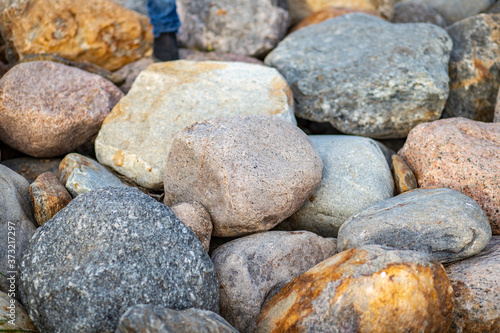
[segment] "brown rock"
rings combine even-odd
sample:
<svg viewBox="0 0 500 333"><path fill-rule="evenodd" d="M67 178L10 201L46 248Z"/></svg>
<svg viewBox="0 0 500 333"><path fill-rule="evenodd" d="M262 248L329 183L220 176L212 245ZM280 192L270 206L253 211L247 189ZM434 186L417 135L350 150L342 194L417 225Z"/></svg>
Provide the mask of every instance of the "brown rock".
<svg viewBox="0 0 500 333"><path fill-rule="evenodd" d="M489 244L482 252L475 256L451 265L445 268L453 288L455 297L455 310L452 324L450 332L500 332L500 281L499 277L500 267L500 236L493 236Z"/></svg>
<svg viewBox="0 0 500 333"><path fill-rule="evenodd" d="M445 332L450 324L453 311L453 292L443 267L435 261L429 261L429 257L413 251L402 251L375 245L369 245L342 252L320 263L288 284L264 306L257 320L256 332L417 332Z"/></svg>
<svg viewBox="0 0 500 333"><path fill-rule="evenodd" d="M71 195L69 193L59 180L56 175L50 172L46 172L41 175L31 184L29 189L30 191L34 211L34 215L38 226L42 225L53 217L56 213L67 205L72 199Z"/></svg>
<svg viewBox="0 0 500 333"><path fill-rule="evenodd" d="M62 0L12 0L6 5L1 14L1 29L10 49L22 59L25 55L42 53L55 54L71 60L93 63L109 70L115 70L126 64L142 57L150 51L153 40L151 28L146 17L133 11L124 8L109 0L90 0L84 1Z"/></svg>
<svg viewBox="0 0 500 333"><path fill-rule="evenodd" d="M404 146L398 153L405 161L416 176L419 187L447 187L460 192L474 199L486 213L490 222L493 234L500 234L500 184L499 180L500 170L500 124L491 124L474 121L462 118L452 118L419 125L411 131Z"/></svg>
<svg viewBox="0 0 500 333"><path fill-rule="evenodd" d="M323 163L319 154L309 138L292 123L274 116L241 116L220 118L197 122L185 128L177 134L169 153L164 172L165 203L169 206L181 202L198 201L209 210L214 226L213 236L233 236L244 235L271 229L298 209L314 192L321 180Z"/></svg>
<svg viewBox="0 0 500 333"><path fill-rule="evenodd" d="M39 332L30 318L28 314L21 304L17 300L14 304L15 310L15 316L13 321L12 316L11 310L12 306L11 300L13 299L6 293L0 291L0 332L26 332L35 333Z"/></svg>
<svg viewBox="0 0 500 333"><path fill-rule="evenodd" d="M329 7L322 9L313 13L297 24L290 32L293 32L307 26L320 23L328 19L333 18L350 13L355 12L360 12L375 16L382 18L376 11L350 8L332 7Z"/></svg>
<svg viewBox="0 0 500 333"><path fill-rule="evenodd" d="M97 132L106 116L123 95L121 91L109 81L97 75L72 67L52 62L39 61L19 64L12 68L0 81L0 138L4 142L16 149L35 157L49 157L61 155L71 151L91 139Z"/></svg>
<svg viewBox="0 0 500 333"><path fill-rule="evenodd" d="M174 213L181 221L183 223L192 230L202 243L204 248L207 252L209 251L211 235L212 233L213 227L210 215L205 207L197 201L192 201L188 203L182 203L172 206L171 208Z"/></svg>
<svg viewBox="0 0 500 333"><path fill-rule="evenodd" d="M392 157L392 170L395 182L396 190L398 194L400 194L414 189L418 187L416 179L413 173L401 157L395 154Z"/></svg>
<svg viewBox="0 0 500 333"><path fill-rule="evenodd" d="M58 158L50 159L40 159L29 157L21 157L2 161L2 164L8 167L22 176L27 179L29 183L34 182L37 177L42 174L46 172L51 172L57 175L58 171L59 165L62 159Z"/></svg>

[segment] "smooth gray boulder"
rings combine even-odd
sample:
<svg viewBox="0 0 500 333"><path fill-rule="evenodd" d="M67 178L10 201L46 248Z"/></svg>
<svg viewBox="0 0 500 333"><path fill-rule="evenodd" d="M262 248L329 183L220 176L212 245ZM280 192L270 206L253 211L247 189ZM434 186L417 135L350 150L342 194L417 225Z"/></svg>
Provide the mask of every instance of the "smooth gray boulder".
<svg viewBox="0 0 500 333"><path fill-rule="evenodd" d="M410 1L402 2L395 5L394 10L394 14L391 20L394 23L429 23L437 25L441 27L445 27L447 25L445 19L433 8L428 4L419 0L412 0Z"/></svg>
<svg viewBox="0 0 500 333"><path fill-rule="evenodd" d="M133 333L137 332L158 333L239 333L226 320L219 315L213 312L194 308L178 311L157 306L149 305L137 305L130 308L122 315L117 329L115 333Z"/></svg>
<svg viewBox="0 0 500 333"><path fill-rule="evenodd" d="M474 15L478 14L487 9L497 1L495 0L418 0L425 3L436 10L444 17L447 22L447 24L451 24L455 22Z"/></svg>
<svg viewBox="0 0 500 333"><path fill-rule="evenodd" d="M444 188L434 188L430 189L420 188L402 194L372 206L350 217L340 228L338 236L338 247L340 251L367 244L385 245L404 250L412 250L427 253L433 258L443 263L454 262L478 254L488 243L492 234L490 225L484 212L475 201L457 191Z"/></svg>
<svg viewBox="0 0 500 333"><path fill-rule="evenodd" d="M394 190L394 183L390 168L378 143L371 139L362 137L335 135L315 135L310 137L317 148L323 162L323 171L321 183L314 194L289 218L278 226L282 230L309 230L325 237L337 237L340 226L352 215L368 207L393 196Z"/></svg>
<svg viewBox="0 0 500 333"><path fill-rule="evenodd" d="M266 64L277 68L289 83L296 101L296 116L319 122L329 122L343 133L367 136L374 138L403 138L418 124L438 119L441 115L449 90L448 64L452 43L446 31L434 25L425 23L393 24L373 16L359 13L351 13L301 29L287 36L265 59Z"/></svg>
<svg viewBox="0 0 500 333"><path fill-rule="evenodd" d="M218 276L221 289L220 302L222 316L241 332L253 332L255 321L264 303L273 296L286 284L320 262L336 254L336 240L332 238L324 238L307 231L288 232L284 231L272 231L252 235L236 239L221 246L213 252L212 257Z"/></svg>
<svg viewBox="0 0 500 333"><path fill-rule="evenodd" d="M4 275L0 275L0 290L8 294L10 293L9 289L14 289L15 297L19 298L16 288L11 288L11 281L18 281L17 270L18 265L28 244L36 229L36 225L30 201L29 184L27 180L7 167L0 164L0 233L1 237L0 258L4 258L0 262L0 272Z"/></svg>
<svg viewBox="0 0 500 333"><path fill-rule="evenodd" d="M106 187L85 193L76 198L62 210L37 230L25 252L21 266L19 284L22 301L37 327L43 332L115 332L120 317L130 306L147 303L180 310L193 307L219 312L219 289L213 264L194 233L177 219L170 209L135 188Z"/></svg>

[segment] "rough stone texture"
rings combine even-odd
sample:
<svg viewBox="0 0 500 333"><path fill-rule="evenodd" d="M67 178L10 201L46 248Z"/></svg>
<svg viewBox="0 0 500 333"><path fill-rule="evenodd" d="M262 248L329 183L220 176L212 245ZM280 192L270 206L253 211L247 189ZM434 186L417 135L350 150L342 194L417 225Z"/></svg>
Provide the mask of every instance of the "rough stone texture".
<svg viewBox="0 0 500 333"><path fill-rule="evenodd" d="M326 237L337 237L340 226L352 215L374 204L392 197L394 190L394 184L390 169L382 152L376 142L368 138L336 135L309 136L317 148L323 161L323 173L321 183L314 194L288 219L279 226L286 230L309 230Z"/></svg>
<svg viewBox="0 0 500 333"><path fill-rule="evenodd" d="M120 316L132 305L147 303L180 310L194 307L218 312L219 293L214 266L196 236L176 218L169 208L134 188L112 188L108 187L88 192L77 197L53 218L38 229L24 254L19 282L22 300L35 324L42 332L115 332Z"/></svg>
<svg viewBox="0 0 500 333"><path fill-rule="evenodd" d="M21 304L17 301L14 303L10 302L13 300L7 293L0 291L0 332L39 332L29 317L26 311ZM13 313L10 311L14 311Z"/></svg>
<svg viewBox="0 0 500 333"><path fill-rule="evenodd" d="M6 276L0 275L0 291L9 293L9 283L6 277L10 277L15 274L16 283L18 278L16 272L24 251L27 247L29 242L35 231L35 222L30 202L29 191L29 184L24 178L5 166L0 165L0 233L1 237L0 258L4 258L0 263L0 271ZM14 256L14 260L10 262L8 255ZM15 297L19 298L17 291Z"/></svg>
<svg viewBox="0 0 500 333"><path fill-rule="evenodd" d="M455 22L471 16L473 16L485 10L490 6L495 3L496 0L427 0L418 0L425 3L440 13L447 22L447 24L451 24Z"/></svg>
<svg viewBox="0 0 500 333"><path fill-rule="evenodd" d="M182 203L172 206L171 208L175 215L188 227L192 230L202 243L205 250L207 253L209 251L211 235L212 234L213 226L210 215L204 206L198 202L193 201L188 203Z"/></svg>
<svg viewBox="0 0 500 333"><path fill-rule="evenodd" d="M161 189L163 185L163 173L168 154L175 136L181 129L195 122L217 117L256 114L274 115L295 122L293 114L293 98L288 85L284 79L275 69L263 66L242 63L175 61L153 64L140 74L129 93L117 104L104 122L95 143L97 159L101 163L114 169L142 186L153 189Z"/></svg>
<svg viewBox="0 0 500 333"><path fill-rule="evenodd" d="M121 317L116 333L135 333L139 332L156 333L193 333L197 332L202 333L239 333L226 320L217 314L212 312L193 308L179 311L156 306L146 305L137 305L128 309Z"/></svg>
<svg viewBox="0 0 500 333"><path fill-rule="evenodd" d="M114 2L128 9L133 10L143 15L148 16L147 8L146 6L147 0L111 0Z"/></svg>
<svg viewBox="0 0 500 333"><path fill-rule="evenodd" d="M296 24L315 12L319 11L328 7L341 7L358 11L363 10L376 12L384 17L389 19L392 17L394 10L393 0L288 0L290 13L292 24Z"/></svg>
<svg viewBox="0 0 500 333"><path fill-rule="evenodd" d="M64 186L59 180L56 175L50 172L46 172L41 175L30 185L29 189L33 206L35 219L39 227L47 221L51 219L54 215L68 204L73 199Z"/></svg>
<svg viewBox="0 0 500 333"><path fill-rule="evenodd" d="M165 194L164 202L169 206L179 202L198 201L205 206L211 215L214 226L213 236L236 236L269 230L296 211L314 192L320 183L323 164L320 156L310 139L298 127L283 119L270 116L241 116L214 119L196 123L187 127L178 134L173 144L166 164L164 180Z"/></svg>
<svg viewBox="0 0 500 333"><path fill-rule="evenodd" d="M0 139L7 144L18 150L35 157L51 157L68 153L89 140L97 133L104 119L123 94L115 85L99 76L73 67L51 62L38 61L19 64L13 67L0 81Z"/></svg>
<svg viewBox="0 0 500 333"><path fill-rule="evenodd" d="M399 194L418 188L418 185L415 176L412 171L407 165L402 158L398 155L394 154L392 157L392 170L395 182L396 192Z"/></svg>
<svg viewBox="0 0 500 333"><path fill-rule="evenodd" d="M290 232L282 231L272 231L252 235L234 240L221 246L213 252L212 257L218 276L221 290L220 303L222 316L241 332L253 332L256 318L260 311L263 304L273 296L286 284L320 262L336 254L336 240L332 238L323 238L307 231Z"/></svg>
<svg viewBox="0 0 500 333"><path fill-rule="evenodd" d="M500 89L498 94L495 106L494 114L493 123L499 123L500 121L500 97L499 99L500 93Z"/></svg>
<svg viewBox="0 0 500 333"><path fill-rule="evenodd" d="M498 274L500 271L500 236L494 236L486 248L478 255L446 267L446 270L454 291L455 297L455 309L451 332L500 332L500 282Z"/></svg>
<svg viewBox="0 0 500 333"><path fill-rule="evenodd" d="M289 15L286 0L256 0L252 1L240 0L199 1L179 0L177 4L178 13L182 24L179 30L178 36L180 44L187 48L231 53L256 57L263 56L276 46L285 34L289 25Z"/></svg>
<svg viewBox="0 0 500 333"><path fill-rule="evenodd" d="M42 174L46 172L51 172L57 175L58 171L59 165L62 159L58 158L50 159L42 159L27 157L21 157L2 161L2 164L8 167L28 180L29 184L30 183L34 182L37 177Z"/></svg>
<svg viewBox="0 0 500 333"><path fill-rule="evenodd" d="M338 236L338 247L340 251L367 244L387 245L399 249L412 250L429 254L433 258L443 263L453 262L479 253L488 243L491 237L491 229L486 216L477 203L468 197L455 190L439 189L417 189L400 195L372 206L350 217L340 228Z"/></svg>
<svg viewBox="0 0 500 333"><path fill-rule="evenodd" d="M285 77L290 85L297 103L295 116L319 122L329 121L332 125L343 133L367 136L375 138L403 138L416 125L439 118L448 96L448 81L447 66L452 45L451 40L443 29L431 24L393 24L376 17L360 13L351 13L304 28L288 36L265 59L266 64L276 67Z"/></svg>
<svg viewBox="0 0 500 333"><path fill-rule="evenodd" d="M437 25L441 27L445 27L447 25L445 19L433 8L428 4L419 0L412 0L396 4L394 10L394 14L392 18L392 23L429 23Z"/></svg>
<svg viewBox="0 0 500 333"><path fill-rule="evenodd" d="M66 155L60 164L58 175L61 182L71 194L74 197L86 192L100 188L109 186L116 187L128 187L120 179L102 165L92 159L76 153L73 153Z"/></svg>
<svg viewBox="0 0 500 333"><path fill-rule="evenodd" d="M444 269L439 263L430 260L428 256L412 251L402 251L380 246L372 245L344 251L322 262L288 284L264 306L259 316L255 332L375 332L445 332L450 324L453 311L453 292Z"/></svg>
<svg viewBox="0 0 500 333"><path fill-rule="evenodd" d="M0 18L2 33L11 52L11 61L18 57L22 58L28 54L38 54L42 53L55 54L71 60L93 63L109 70L115 70L126 64L142 57L150 51L153 41L153 37L148 18L133 11L127 9L109 0L89 0L85 1L61 0L10 0L2 10Z"/></svg>
<svg viewBox="0 0 500 333"><path fill-rule="evenodd" d="M292 32L311 25L320 23L328 19L333 18L344 15L350 13L357 12L361 12L370 15L376 16L382 18L384 17L379 16L377 12L368 10L353 9L338 7L328 7L323 9L322 9L313 13L297 24L291 31Z"/></svg>
<svg viewBox="0 0 500 333"><path fill-rule="evenodd" d="M500 234L500 185L499 181L500 167L500 124L488 124L461 118L453 118L420 125L411 132L404 146L398 153L413 171L420 187L447 187L460 192L474 199L486 213L490 222L493 234Z"/></svg>
<svg viewBox="0 0 500 333"><path fill-rule="evenodd" d="M453 40L453 49L451 55L449 68L450 82L450 95L443 113L443 118L456 117L463 117L481 121L492 122L497 95L500 85L500 15L490 14L481 14L458 22L445 29Z"/></svg>

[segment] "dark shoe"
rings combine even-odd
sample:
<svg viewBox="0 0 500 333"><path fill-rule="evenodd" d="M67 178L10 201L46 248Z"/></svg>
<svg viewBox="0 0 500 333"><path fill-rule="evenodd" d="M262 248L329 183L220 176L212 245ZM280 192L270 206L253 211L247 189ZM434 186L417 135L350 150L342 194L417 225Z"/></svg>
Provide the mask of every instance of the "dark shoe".
<svg viewBox="0 0 500 333"><path fill-rule="evenodd" d="M176 33L170 32L168 33L163 33L158 37L154 38L154 44L153 53L154 57L160 61L170 61L179 59L178 46L176 37Z"/></svg>

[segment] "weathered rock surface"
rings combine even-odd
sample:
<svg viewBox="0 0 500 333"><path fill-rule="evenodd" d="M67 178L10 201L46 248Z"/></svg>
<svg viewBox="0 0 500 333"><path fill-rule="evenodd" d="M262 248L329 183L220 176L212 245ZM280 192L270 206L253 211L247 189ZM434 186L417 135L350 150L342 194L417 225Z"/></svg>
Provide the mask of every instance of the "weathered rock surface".
<svg viewBox="0 0 500 333"><path fill-rule="evenodd" d="M320 262L336 254L336 240L332 238L323 238L306 231L289 232L283 231L270 231L239 238L223 245L213 252L212 257L218 276L221 289L220 303L222 316L241 332L253 332L256 318L260 311L263 304L275 294L286 284Z"/></svg>
<svg viewBox="0 0 500 333"><path fill-rule="evenodd" d="M51 172L57 175L58 171L59 165L62 159L58 158L48 159L41 159L29 157L21 157L2 161L2 164L6 166L22 176L30 183L34 182L37 177L46 172Z"/></svg>
<svg viewBox="0 0 500 333"><path fill-rule="evenodd" d="M399 194L418 188L418 185L415 176L412 171L407 165L403 159L398 155L394 154L392 157L392 170L395 182L396 192Z"/></svg>
<svg viewBox="0 0 500 333"><path fill-rule="evenodd" d="M392 197L394 190L394 184L391 172L383 154L376 142L368 138L336 135L309 136L317 148L323 161L323 171L321 183L314 194L302 205L300 209L278 227L287 230L309 230L325 237L337 237L340 226L352 215L374 204Z"/></svg>
<svg viewBox="0 0 500 333"><path fill-rule="evenodd" d="M23 307L19 302L12 298L6 293L0 291L0 332L39 332L29 317L26 311Z"/></svg>
<svg viewBox="0 0 500 333"><path fill-rule="evenodd" d="M404 138L412 128L421 123L439 119L449 92L447 68L452 41L444 30L432 24L393 24L367 14L351 13L304 28L288 36L265 58L265 63L277 68L285 77L290 85L297 103L295 116L319 122L329 121L332 125L343 133L367 136L375 138Z"/></svg>
<svg viewBox="0 0 500 333"><path fill-rule="evenodd" d="M176 218L169 208L136 189L108 187L85 193L77 197L53 218L38 229L24 254L19 282L22 300L35 324L43 332L115 332L120 317L130 306L145 303L176 309L183 309L194 307L218 312L219 290L213 265L196 236Z"/></svg>
<svg viewBox="0 0 500 333"><path fill-rule="evenodd" d="M486 248L479 254L475 256L446 267L446 270L454 291L455 299L455 308L451 331L456 332L496 332L500 330L500 304L498 300L500 299L500 281L498 278L498 272L500 272L500 236L494 236Z"/></svg>
<svg viewBox="0 0 500 333"><path fill-rule="evenodd" d="M0 27L3 35L11 51L21 59L28 54L56 54L71 60L93 63L109 70L115 70L126 64L142 57L151 49L153 38L151 27L148 22L148 18L133 11L127 9L109 0L90 0L82 2L77 2L70 0L13 0L7 2L1 13ZM16 59L12 56L11 61Z"/></svg>
<svg viewBox="0 0 500 333"><path fill-rule="evenodd" d="M476 0L472 1L468 0L418 0L425 3L426 3L437 11L444 17L448 25L468 17L476 15L485 10L490 6L495 3L496 0Z"/></svg>
<svg viewBox="0 0 500 333"><path fill-rule="evenodd" d="M500 28L500 15L480 14L455 23L446 29L453 41L453 49L451 55L449 68L450 80L450 95L443 113L443 117L463 117L475 120L491 122L493 118L497 95L500 85L500 38L497 33Z"/></svg>
<svg viewBox="0 0 500 333"><path fill-rule="evenodd" d="M474 199L486 213L490 222L493 234L500 234L500 184L498 180L500 172L500 124L488 124L461 118L453 118L420 125L411 132L404 146L398 153L414 173L420 187L447 187L460 192Z"/></svg>
<svg viewBox="0 0 500 333"><path fill-rule="evenodd" d="M182 23L178 35L180 44L188 48L212 51L224 52L257 57L264 55L276 46L285 34L289 25L289 15L286 1L278 0L255 0L250 2L243 0L220 0L216 2L203 1L177 0L179 18Z"/></svg>
<svg viewBox="0 0 500 333"><path fill-rule="evenodd" d="M193 308L179 311L151 305L137 305L128 309L121 317L116 333L131 333L136 332L159 333L192 333L196 332L207 333L239 333L225 319L213 312Z"/></svg>
<svg viewBox="0 0 500 333"><path fill-rule="evenodd" d="M433 8L428 4L419 0L410 0L412 1L407 1L396 4L394 8L394 14L392 18L392 23L429 23L437 25L441 27L445 27L447 25L445 19Z"/></svg>
<svg viewBox="0 0 500 333"><path fill-rule="evenodd" d="M115 85L99 76L73 67L51 62L40 61L24 63L14 66L0 81L0 139L7 144L18 150L35 157L52 157L67 153L91 139L93 135L97 133L103 120L115 104L119 101L123 94Z"/></svg>
<svg viewBox="0 0 500 333"><path fill-rule="evenodd" d="M33 204L34 216L38 226L42 225L68 204L73 199L64 186L59 180L56 175L50 172L46 172L41 175L30 185L29 189L31 196L31 200Z"/></svg>
<svg viewBox="0 0 500 333"><path fill-rule="evenodd" d="M109 186L114 187L128 187L119 178L103 166L94 160L82 155L75 153L67 154L60 163L58 175L61 182L71 194L74 197L86 192L100 188Z"/></svg>
<svg viewBox="0 0 500 333"><path fill-rule="evenodd" d="M450 324L453 311L453 292L444 269L439 263L430 260L428 256L412 251L403 251L372 245L344 251L322 262L288 284L265 305L259 316L255 332L287 331L314 332L419 332L445 332Z"/></svg>
<svg viewBox="0 0 500 333"><path fill-rule="evenodd" d="M355 247L370 244L386 245L397 249L412 250L429 254L433 258L443 263L448 263L463 259L479 253L488 243L491 237L491 229L485 214L476 202L463 194L449 189L415 189L374 205L350 217L340 228L338 236L338 247L340 252Z"/></svg>
<svg viewBox="0 0 500 333"><path fill-rule="evenodd" d="M286 81L275 69L263 66L241 63L176 61L153 64L140 74L129 93L115 107L104 122L95 143L97 159L101 163L114 169L142 186L153 189L161 189L163 185L163 177L166 160L175 136L183 128L195 122L217 117L256 114L273 115L287 119L295 124L293 113L293 97Z"/></svg>
<svg viewBox="0 0 500 333"><path fill-rule="evenodd" d="M2 245L0 248L0 257L5 259L0 262L0 271L6 276L0 275L0 291L9 293L10 282L6 279L14 274L17 283L18 276L13 272L17 272L17 267L21 260L23 253L35 231L35 222L30 202L29 191L29 184L24 178L5 166L0 165L0 232ZM14 260L9 260L8 255L14 256ZM15 289L15 297L19 299L19 295Z"/></svg>
<svg viewBox="0 0 500 333"><path fill-rule="evenodd" d="M293 213L312 195L320 183L323 164L320 156L309 138L293 124L283 119L270 116L242 116L221 118L194 123L183 130L176 137L166 163L164 180L165 196L164 203L170 206L179 202L198 201L209 211L214 227L213 235L226 237L244 235L271 229Z"/></svg>
<svg viewBox="0 0 500 333"><path fill-rule="evenodd" d="M172 206L171 208L174 213L179 219L183 223L192 230L201 242L206 252L209 251L211 235L212 234L213 226L210 215L204 206L198 202L193 201L188 203L182 203Z"/></svg>

